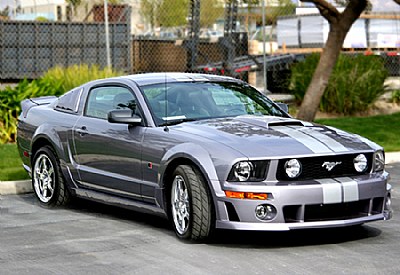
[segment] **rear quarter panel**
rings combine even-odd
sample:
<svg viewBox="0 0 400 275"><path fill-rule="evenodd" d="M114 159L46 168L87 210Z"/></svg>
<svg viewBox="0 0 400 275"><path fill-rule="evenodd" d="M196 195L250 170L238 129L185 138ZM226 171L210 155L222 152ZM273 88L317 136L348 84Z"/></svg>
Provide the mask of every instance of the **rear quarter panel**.
<svg viewBox="0 0 400 275"><path fill-rule="evenodd" d="M18 125L18 132L17 141L19 152L24 164L31 168L32 164L31 161L34 156L37 142L41 142L45 141L50 144L57 155L63 168L70 162L68 155L68 151L73 149L72 138L72 128L79 116L75 114L71 114L57 111L48 105L31 108L26 117L20 117ZM23 155L25 151L29 152L29 157Z"/></svg>

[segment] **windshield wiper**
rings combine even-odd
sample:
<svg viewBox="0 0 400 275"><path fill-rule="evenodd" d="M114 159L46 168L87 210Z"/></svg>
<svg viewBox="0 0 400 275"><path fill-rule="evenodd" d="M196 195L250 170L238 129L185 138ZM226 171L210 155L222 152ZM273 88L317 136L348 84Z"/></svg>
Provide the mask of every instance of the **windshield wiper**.
<svg viewBox="0 0 400 275"><path fill-rule="evenodd" d="M179 118L181 119L177 119L169 120L159 125L162 126L166 126L177 125L181 123L186 122L196 121L198 119L192 118Z"/></svg>

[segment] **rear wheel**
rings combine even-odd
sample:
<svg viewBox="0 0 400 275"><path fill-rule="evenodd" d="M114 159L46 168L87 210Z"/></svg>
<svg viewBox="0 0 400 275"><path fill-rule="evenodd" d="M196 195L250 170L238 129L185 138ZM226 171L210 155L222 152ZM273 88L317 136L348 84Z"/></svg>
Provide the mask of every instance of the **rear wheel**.
<svg viewBox="0 0 400 275"><path fill-rule="evenodd" d="M34 164L32 174L32 186L35 194L42 206L51 207L65 205L69 201L70 195L65 185L64 179L62 175L59 163L50 147L46 146L37 151L34 157Z"/></svg>
<svg viewBox="0 0 400 275"><path fill-rule="evenodd" d="M200 173L192 166L186 165L182 165L177 167L173 174L171 189L171 200L170 204L172 223L177 236L182 239L203 240L209 237L213 228L213 215L212 200L206 183Z"/></svg>

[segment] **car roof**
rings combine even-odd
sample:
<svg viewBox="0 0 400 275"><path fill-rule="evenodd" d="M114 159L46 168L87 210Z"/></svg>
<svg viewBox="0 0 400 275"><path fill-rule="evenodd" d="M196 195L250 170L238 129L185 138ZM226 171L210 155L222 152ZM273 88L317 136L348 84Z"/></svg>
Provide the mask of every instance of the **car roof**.
<svg viewBox="0 0 400 275"><path fill-rule="evenodd" d="M230 77L214 75L209 74L191 73L172 73L169 72L165 73L151 73L139 74L123 76L122 78L130 79L137 83L140 86L155 84L159 84L167 82L227 82L232 82L241 83L241 81Z"/></svg>

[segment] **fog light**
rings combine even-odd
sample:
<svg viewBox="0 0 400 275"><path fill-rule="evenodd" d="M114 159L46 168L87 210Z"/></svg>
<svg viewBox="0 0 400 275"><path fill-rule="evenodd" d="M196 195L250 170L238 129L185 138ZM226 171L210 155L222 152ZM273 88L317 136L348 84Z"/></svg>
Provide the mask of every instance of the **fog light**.
<svg viewBox="0 0 400 275"><path fill-rule="evenodd" d="M258 219L263 220L270 220L274 219L277 214L277 211L275 207L271 205L265 204L263 205L258 205L255 210L256 216Z"/></svg>

